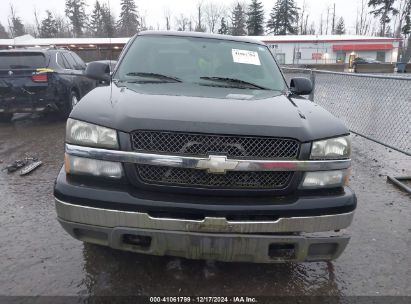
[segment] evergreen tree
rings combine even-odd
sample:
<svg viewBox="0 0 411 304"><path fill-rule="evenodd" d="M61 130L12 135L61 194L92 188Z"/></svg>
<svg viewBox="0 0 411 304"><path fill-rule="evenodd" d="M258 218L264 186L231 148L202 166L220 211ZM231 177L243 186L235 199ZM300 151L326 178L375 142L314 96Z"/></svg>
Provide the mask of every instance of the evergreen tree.
<svg viewBox="0 0 411 304"><path fill-rule="evenodd" d="M406 6L404 11L405 13L405 25L401 28L402 34L406 37L408 34L408 37L405 43L406 45L405 51L403 51L402 62L407 63L411 60L411 2L408 2Z"/></svg>
<svg viewBox="0 0 411 304"><path fill-rule="evenodd" d="M65 6L66 5L65 11L66 15L70 21L72 26L73 30L74 37L80 37L83 35L83 31L86 24L85 4L84 0L66 0Z"/></svg>
<svg viewBox="0 0 411 304"><path fill-rule="evenodd" d="M247 23L248 35L253 36L259 36L264 34L264 9L262 3L257 0L252 0L252 1L248 9L247 18L248 16Z"/></svg>
<svg viewBox="0 0 411 304"><path fill-rule="evenodd" d="M386 35L386 29L387 25L391 22L391 15L395 15L398 14L398 10L394 7L394 4L396 0L369 0L368 5L368 6L373 8L374 10L369 13L372 14L376 17L380 17L381 30L380 33L381 37Z"/></svg>
<svg viewBox="0 0 411 304"><path fill-rule="evenodd" d="M335 30L335 34L338 35L344 35L346 32L345 25L343 17L340 17L337 23Z"/></svg>
<svg viewBox="0 0 411 304"><path fill-rule="evenodd" d="M223 16L221 19L220 29L218 30L218 34L228 35L227 34L229 33L229 29L225 19Z"/></svg>
<svg viewBox="0 0 411 304"><path fill-rule="evenodd" d="M53 38L57 36L57 24L55 19L51 12L52 11L46 10L47 17L46 18L42 20L40 28L40 37L43 38Z"/></svg>
<svg viewBox="0 0 411 304"><path fill-rule="evenodd" d="M120 18L117 24L118 31L120 35L126 37L130 37L137 33L139 30L140 25L137 7L134 0L121 0L121 9Z"/></svg>
<svg viewBox="0 0 411 304"><path fill-rule="evenodd" d="M269 21L268 21L267 25L269 32L275 35L297 34L298 30L297 26L298 16L298 8L293 0L277 0L277 1L271 12Z"/></svg>
<svg viewBox="0 0 411 304"><path fill-rule="evenodd" d="M26 32L23 24L21 21L20 17L12 17L11 20L11 30L13 37L16 37L21 36L26 34Z"/></svg>
<svg viewBox="0 0 411 304"><path fill-rule="evenodd" d="M234 36L244 36L247 34L246 31L246 14L244 11L243 7L238 3L235 7L232 13L232 21L231 34Z"/></svg>
<svg viewBox="0 0 411 304"><path fill-rule="evenodd" d="M405 23L403 27L401 29L402 34L405 36L409 35L411 32L411 1L409 1L406 5L404 10L405 16Z"/></svg>
<svg viewBox="0 0 411 304"><path fill-rule="evenodd" d="M91 34L94 37L104 37L103 11L99 1L97 0L96 1L92 13L89 28L90 28Z"/></svg>
<svg viewBox="0 0 411 304"><path fill-rule="evenodd" d="M105 37L115 37L116 35L116 25L114 16L112 15L109 7L105 4L104 3L101 7L102 21L103 27L103 31L102 35Z"/></svg>
<svg viewBox="0 0 411 304"><path fill-rule="evenodd" d="M8 39L9 37L9 36L4 27L0 22L0 39Z"/></svg>
<svg viewBox="0 0 411 304"><path fill-rule="evenodd" d="M70 25L67 19L60 15L55 15L56 26L57 36L55 37L60 38L68 38L72 37L72 34L70 29Z"/></svg>

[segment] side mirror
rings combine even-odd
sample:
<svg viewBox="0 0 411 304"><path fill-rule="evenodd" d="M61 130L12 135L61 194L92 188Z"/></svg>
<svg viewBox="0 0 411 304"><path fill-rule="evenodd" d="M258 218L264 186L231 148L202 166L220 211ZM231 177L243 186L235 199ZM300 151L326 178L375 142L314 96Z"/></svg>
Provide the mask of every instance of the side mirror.
<svg viewBox="0 0 411 304"><path fill-rule="evenodd" d="M94 80L109 82L111 78L110 73L110 68L109 64L102 62L91 62L89 63L88 63L84 74L85 76Z"/></svg>
<svg viewBox="0 0 411 304"><path fill-rule="evenodd" d="M291 79L290 86L291 92L296 95L308 95L312 92L313 88L312 81L307 78L297 77L299 78L295 78Z"/></svg>
<svg viewBox="0 0 411 304"><path fill-rule="evenodd" d="M80 65L76 65L73 67L77 70L81 70L84 71L86 68L85 64L84 66L79 64Z"/></svg>

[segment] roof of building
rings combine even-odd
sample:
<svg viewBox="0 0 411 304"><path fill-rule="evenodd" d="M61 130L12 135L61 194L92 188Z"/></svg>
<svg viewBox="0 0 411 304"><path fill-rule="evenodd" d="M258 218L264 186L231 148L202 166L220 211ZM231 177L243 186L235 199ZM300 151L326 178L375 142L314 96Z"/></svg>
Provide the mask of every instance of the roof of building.
<svg viewBox="0 0 411 304"><path fill-rule="evenodd" d="M355 35L287 35L285 36L259 36L253 37L266 43L273 42L279 42L277 43L286 42L305 42L309 43L318 42L381 42L386 41L393 42L402 40L398 38L384 37L367 36Z"/></svg>
<svg viewBox="0 0 411 304"><path fill-rule="evenodd" d="M258 41L266 43L298 43L333 42L393 42L401 40L397 38L367 36L349 35L298 35L276 36L262 36L240 37L236 37L203 33L181 32L163 32L149 31L142 34L162 34L173 35L217 38L249 42ZM28 46L48 46L52 45L63 46L88 46L93 47L96 45L124 45L131 39L127 37L121 38L39 38L37 39L29 35L25 35L11 39L0 39L0 46L19 46L23 47Z"/></svg>

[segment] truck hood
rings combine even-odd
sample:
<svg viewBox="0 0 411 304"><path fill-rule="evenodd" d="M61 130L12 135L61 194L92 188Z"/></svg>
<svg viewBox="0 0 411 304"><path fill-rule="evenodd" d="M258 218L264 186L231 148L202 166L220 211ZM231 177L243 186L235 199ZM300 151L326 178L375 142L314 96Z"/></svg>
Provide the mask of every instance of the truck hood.
<svg viewBox="0 0 411 304"><path fill-rule="evenodd" d="M348 130L343 123L318 105L303 98L290 98L279 92L274 91L239 89L203 86L197 84L179 83L153 84L135 84L130 83L97 88L84 97L72 112L70 117L125 132L141 129L148 130L158 130L240 135L253 135L294 138L304 142L347 134Z"/></svg>

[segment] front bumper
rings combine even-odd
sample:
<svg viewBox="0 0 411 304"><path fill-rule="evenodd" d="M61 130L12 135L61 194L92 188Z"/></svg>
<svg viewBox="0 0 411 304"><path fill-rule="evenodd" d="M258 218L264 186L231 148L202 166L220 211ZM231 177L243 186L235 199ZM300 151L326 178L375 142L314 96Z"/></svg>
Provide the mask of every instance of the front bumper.
<svg viewBox="0 0 411 304"><path fill-rule="evenodd" d="M272 196L233 196L199 195L146 191L127 184L115 184L111 182L104 183L90 178L80 180L66 174L62 167L55 184L54 192L56 199L75 205L113 210L145 213L155 215L162 214L170 218L200 218L211 217L240 219L267 218L271 220L276 220L282 218L335 215L353 212L356 208L357 201L355 195L351 189L347 187L337 193L329 193L325 192L309 195L292 195L284 197Z"/></svg>
<svg viewBox="0 0 411 304"><path fill-rule="evenodd" d="M320 216L283 218L273 221L230 221L225 218L207 217L203 220L191 220L167 218L156 218L141 212L133 212L103 209L71 204L56 199L55 203L59 221L65 230L75 238L83 241L112 247L112 248L160 256L168 255L194 259L210 259L229 262L250 262L265 263L331 260L336 259L343 251L349 242L349 237L344 235L310 235L310 233L340 230L348 227L353 219L353 212L341 214Z"/></svg>

